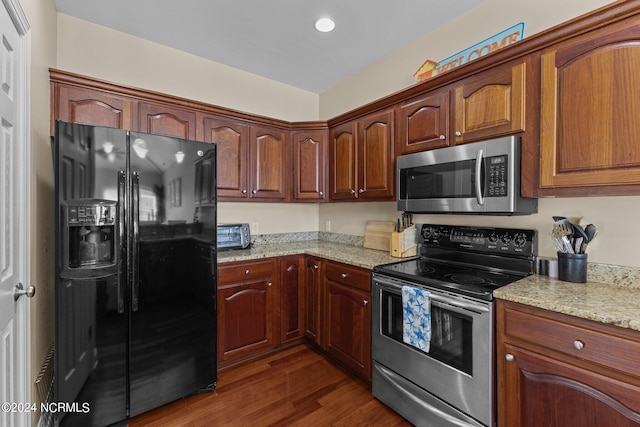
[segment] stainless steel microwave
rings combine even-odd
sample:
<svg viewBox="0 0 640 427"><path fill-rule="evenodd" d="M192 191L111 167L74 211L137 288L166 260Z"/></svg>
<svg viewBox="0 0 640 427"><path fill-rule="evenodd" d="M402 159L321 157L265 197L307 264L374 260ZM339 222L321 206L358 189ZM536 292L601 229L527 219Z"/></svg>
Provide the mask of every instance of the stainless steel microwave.
<svg viewBox="0 0 640 427"><path fill-rule="evenodd" d="M511 215L523 215L537 212L538 203L536 198L526 198L521 196L520 180L521 174L521 142L519 137L509 136L490 140L399 156L397 160L397 206L400 211L419 213L449 213Z"/></svg>
<svg viewBox="0 0 640 427"><path fill-rule="evenodd" d="M217 224L217 246L218 250L246 249L251 245L251 237L249 224L245 223L239 223L235 224Z"/></svg>

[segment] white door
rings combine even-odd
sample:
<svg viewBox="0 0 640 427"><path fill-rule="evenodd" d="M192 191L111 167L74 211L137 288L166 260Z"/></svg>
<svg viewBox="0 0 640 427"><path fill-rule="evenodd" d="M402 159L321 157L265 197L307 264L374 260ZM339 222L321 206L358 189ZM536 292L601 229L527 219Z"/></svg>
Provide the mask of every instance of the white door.
<svg viewBox="0 0 640 427"><path fill-rule="evenodd" d="M29 401L28 368L28 299L23 296L15 299L17 284L28 287L28 191L28 92L27 87L29 76L27 65L28 45L27 35L28 27L24 14L17 0L3 0L0 9L0 402L3 406L0 412L0 426L14 427L30 425L31 414L21 405Z"/></svg>

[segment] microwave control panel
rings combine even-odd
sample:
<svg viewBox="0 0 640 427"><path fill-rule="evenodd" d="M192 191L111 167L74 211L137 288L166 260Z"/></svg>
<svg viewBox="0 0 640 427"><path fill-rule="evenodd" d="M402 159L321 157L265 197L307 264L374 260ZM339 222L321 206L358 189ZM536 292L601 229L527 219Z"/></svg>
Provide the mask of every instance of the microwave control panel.
<svg viewBox="0 0 640 427"><path fill-rule="evenodd" d="M505 197L508 193L508 156L506 155L489 157L486 162L488 169L488 187L486 193L487 197Z"/></svg>

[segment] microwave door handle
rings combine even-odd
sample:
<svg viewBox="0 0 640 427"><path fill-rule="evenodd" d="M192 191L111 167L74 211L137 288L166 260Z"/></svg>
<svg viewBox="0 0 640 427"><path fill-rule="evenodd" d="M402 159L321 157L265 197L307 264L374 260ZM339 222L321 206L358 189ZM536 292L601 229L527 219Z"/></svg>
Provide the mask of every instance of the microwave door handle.
<svg viewBox="0 0 640 427"><path fill-rule="evenodd" d="M125 230L125 198L126 178L125 171L118 171L118 198L117 203L118 209L117 213L118 219L118 243L115 247L119 247L120 253L118 262L117 293L117 310L119 314L124 314L124 299L125 271L124 264L126 259Z"/></svg>
<svg viewBox="0 0 640 427"><path fill-rule="evenodd" d="M484 205L484 196L482 192L481 174L482 170L483 160L484 154L481 148L477 153L476 161L475 166L475 178L476 196L476 200L479 205Z"/></svg>

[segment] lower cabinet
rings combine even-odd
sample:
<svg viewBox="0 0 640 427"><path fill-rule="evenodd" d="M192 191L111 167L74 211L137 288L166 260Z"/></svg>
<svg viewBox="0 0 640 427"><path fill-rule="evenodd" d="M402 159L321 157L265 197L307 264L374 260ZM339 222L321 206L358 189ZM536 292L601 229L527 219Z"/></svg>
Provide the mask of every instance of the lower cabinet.
<svg viewBox="0 0 640 427"><path fill-rule="evenodd" d="M637 358L640 353L640 332L603 324L504 301L497 302L498 361L498 426L575 426L588 427L605 426L640 426L640 365Z"/></svg>
<svg viewBox="0 0 640 427"><path fill-rule="evenodd" d="M325 315L325 348L330 355L346 365L363 378L371 381L371 309L370 300L371 296L370 271L327 260L325 268L326 302L324 311Z"/></svg>
<svg viewBox="0 0 640 427"><path fill-rule="evenodd" d="M303 298L305 274L304 263L304 256L298 255L284 257L279 259L280 270L280 342L281 344L297 340L304 335L304 303Z"/></svg>
<svg viewBox="0 0 640 427"><path fill-rule="evenodd" d="M277 323L276 306L277 284L274 279L275 267L275 259L267 259L262 261L257 261L221 264L218 269L218 358L220 366L263 353L275 347L276 343L276 336L275 332Z"/></svg>

